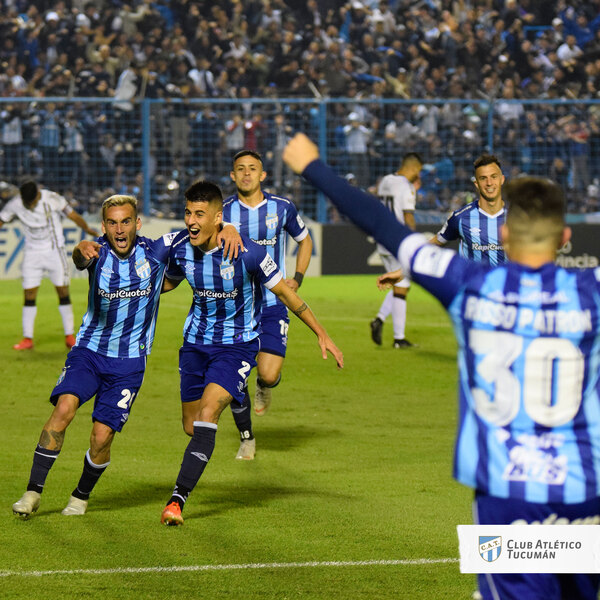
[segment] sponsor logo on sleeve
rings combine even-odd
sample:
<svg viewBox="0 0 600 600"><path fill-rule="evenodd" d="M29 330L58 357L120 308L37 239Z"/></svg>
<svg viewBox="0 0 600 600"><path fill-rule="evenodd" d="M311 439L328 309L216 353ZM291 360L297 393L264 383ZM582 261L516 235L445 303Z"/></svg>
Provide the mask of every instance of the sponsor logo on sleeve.
<svg viewBox="0 0 600 600"><path fill-rule="evenodd" d="M440 278L444 276L451 260L455 254L452 250L443 249L433 245L423 245L417 252L413 265L412 272L431 277Z"/></svg>
<svg viewBox="0 0 600 600"><path fill-rule="evenodd" d="M278 269L277 265L271 257L267 255L260 264L260 267L267 278L274 272Z"/></svg>

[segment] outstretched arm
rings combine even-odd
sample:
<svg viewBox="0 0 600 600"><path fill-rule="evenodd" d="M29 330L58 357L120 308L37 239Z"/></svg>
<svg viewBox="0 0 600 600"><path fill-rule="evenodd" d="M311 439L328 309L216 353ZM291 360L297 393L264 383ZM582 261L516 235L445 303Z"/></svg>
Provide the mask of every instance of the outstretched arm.
<svg viewBox="0 0 600 600"><path fill-rule="evenodd" d="M327 359L327 352L331 353L336 361L338 368L343 368L343 355L329 336L326 331L316 318L314 314L304 301L281 279L277 284L270 289L287 307L317 335L319 345L321 349L323 359Z"/></svg>
<svg viewBox="0 0 600 600"><path fill-rule="evenodd" d="M283 158L287 165L295 172L302 175L318 189L328 196L333 203L342 213L347 215L353 222L387 248L396 257L399 245L405 238L413 233L411 229L400 223L378 199L355 186L350 185L346 180L340 177L328 166L319 159L319 152L317 147L305 134L297 133L284 149Z"/></svg>
<svg viewBox="0 0 600 600"><path fill-rule="evenodd" d="M94 258L100 257L98 251L101 245L96 242L88 240L83 240L73 249L72 256L73 262L78 270L82 270L86 268Z"/></svg>

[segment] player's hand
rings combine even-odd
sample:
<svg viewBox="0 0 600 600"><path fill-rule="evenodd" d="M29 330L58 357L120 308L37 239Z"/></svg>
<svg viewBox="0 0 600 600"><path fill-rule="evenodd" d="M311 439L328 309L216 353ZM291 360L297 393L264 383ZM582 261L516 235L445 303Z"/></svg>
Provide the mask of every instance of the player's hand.
<svg viewBox="0 0 600 600"><path fill-rule="evenodd" d="M338 369L342 369L344 365L343 355L342 351L338 348L330 337L326 334L322 336L318 336L318 342L322 352L322 358L326 360L328 351L335 359Z"/></svg>
<svg viewBox="0 0 600 600"><path fill-rule="evenodd" d="M98 250L101 248L100 244L94 241L88 240L83 240L77 245L76 249L78 249L82 257L86 260L90 260L94 258L98 258L99 256Z"/></svg>
<svg viewBox="0 0 600 600"><path fill-rule="evenodd" d="M389 289L396 283L400 281L404 278L404 274L402 270L398 268L398 270L386 273L382 275L377 278L377 286L380 290L384 290Z"/></svg>
<svg viewBox="0 0 600 600"><path fill-rule="evenodd" d="M303 133L297 133L288 143L284 149L282 157L285 163L297 174L301 174L310 163L319 158L319 151L317 146Z"/></svg>
<svg viewBox="0 0 600 600"><path fill-rule="evenodd" d="M291 278L292 279L286 279L284 280L285 284L295 292L299 289L299 285L297 281L295 279Z"/></svg>
<svg viewBox="0 0 600 600"><path fill-rule="evenodd" d="M224 258L228 258L230 260L237 259L239 251L245 251L245 249L240 235L236 228L230 224L226 224L217 235L217 244L223 248L223 254Z"/></svg>

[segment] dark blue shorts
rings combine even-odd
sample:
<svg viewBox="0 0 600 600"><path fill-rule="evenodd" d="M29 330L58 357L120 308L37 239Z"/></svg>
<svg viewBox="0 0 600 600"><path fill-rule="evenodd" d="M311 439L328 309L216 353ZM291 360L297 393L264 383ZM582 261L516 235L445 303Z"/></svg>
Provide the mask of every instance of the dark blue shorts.
<svg viewBox="0 0 600 600"><path fill-rule="evenodd" d="M256 339L250 342L226 345L183 346L179 352L180 392L182 402L190 402L200 399L206 386L210 383L216 383L225 389L237 402L241 403L244 397L249 373L256 365L256 355L260 347L259 341Z"/></svg>
<svg viewBox="0 0 600 600"><path fill-rule="evenodd" d="M260 351L280 356L285 357L287 348L289 320L287 308L281 302L271 307L263 307L261 317Z"/></svg>
<svg viewBox="0 0 600 600"><path fill-rule="evenodd" d="M119 433L128 419L131 408L143 381L146 364L146 357L123 359L105 357L85 348L73 347L68 355L63 370L50 397L50 401L55 405L60 395L71 394L78 397L80 406L95 396L94 409L92 415L93 420L101 422Z"/></svg>
<svg viewBox="0 0 600 600"><path fill-rule="evenodd" d="M600 583L600 574L479 574L478 578L479 588L484 600L495 600L499 598L503 600L597 600ZM559 503L541 504L515 500L506 500L477 493L474 502L475 524L510 524L527 522L529 524L568 524L574 521L595 525L600 519L600 498L579 504L565 504Z"/></svg>

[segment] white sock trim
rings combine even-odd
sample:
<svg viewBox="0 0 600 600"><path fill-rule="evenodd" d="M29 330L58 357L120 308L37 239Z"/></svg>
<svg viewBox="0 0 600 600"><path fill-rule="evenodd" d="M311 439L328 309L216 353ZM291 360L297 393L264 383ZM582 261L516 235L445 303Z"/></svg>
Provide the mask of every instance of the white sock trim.
<svg viewBox="0 0 600 600"><path fill-rule="evenodd" d="M200 427L204 427L212 429L217 430L218 426L214 423L201 421L194 421L193 424L194 427L198 426Z"/></svg>
<svg viewBox="0 0 600 600"><path fill-rule="evenodd" d="M109 466L110 462L110 461L107 462L103 464L97 464L92 461L89 452L89 448L86 453L85 458L87 461L92 467L100 469L101 468L105 468Z"/></svg>

